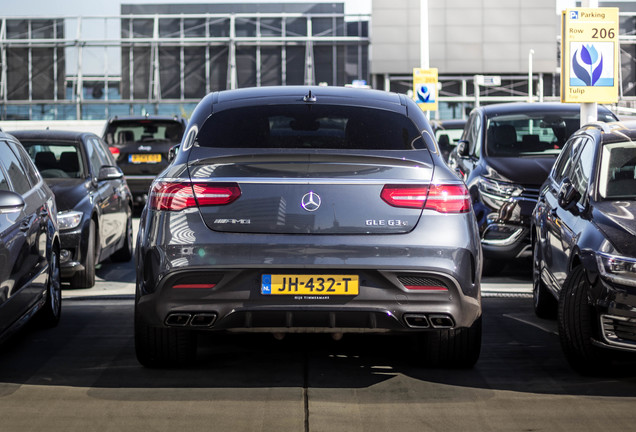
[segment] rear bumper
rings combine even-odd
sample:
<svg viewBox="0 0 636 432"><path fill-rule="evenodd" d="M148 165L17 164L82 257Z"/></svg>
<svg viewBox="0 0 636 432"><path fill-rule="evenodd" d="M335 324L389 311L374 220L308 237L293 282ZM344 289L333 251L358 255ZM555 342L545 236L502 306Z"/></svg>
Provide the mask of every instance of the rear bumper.
<svg viewBox="0 0 636 432"><path fill-rule="evenodd" d="M138 282L136 304L137 315L147 324L154 326L178 326L215 331L279 332L407 332L442 327L470 327L481 315L480 274L480 247L474 224L453 224L455 231L443 227L454 218L469 218L473 215L440 215L437 227L446 234L440 238L438 230L420 229L408 234L390 235L321 236L221 233L208 230L197 212L162 213L153 219L152 215L141 222L137 249ZM265 295L261 293L262 274L357 274L360 278L360 290L357 296L324 295L296 296ZM407 276L433 279L446 288L439 291L409 290L400 278ZM183 289L183 285L198 286Z"/></svg>

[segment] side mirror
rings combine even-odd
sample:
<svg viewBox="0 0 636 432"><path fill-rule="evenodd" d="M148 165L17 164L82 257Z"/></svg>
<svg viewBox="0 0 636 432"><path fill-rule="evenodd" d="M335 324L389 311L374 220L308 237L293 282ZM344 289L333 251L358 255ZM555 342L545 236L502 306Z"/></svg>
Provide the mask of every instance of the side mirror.
<svg viewBox="0 0 636 432"><path fill-rule="evenodd" d="M469 155L469 142L466 140L461 140L458 142L457 149L457 153L459 157L468 157Z"/></svg>
<svg viewBox="0 0 636 432"><path fill-rule="evenodd" d="M25 202L21 195L11 191L2 190L0 193L0 214L7 213L19 212L24 208Z"/></svg>
<svg viewBox="0 0 636 432"><path fill-rule="evenodd" d="M119 179L123 177L123 173L119 167L113 166L102 166L99 171L97 179L98 181L109 180Z"/></svg>
<svg viewBox="0 0 636 432"><path fill-rule="evenodd" d="M178 144L171 147L170 148L168 154L168 159L170 162L175 158L178 153L180 148L180 144Z"/></svg>
<svg viewBox="0 0 636 432"><path fill-rule="evenodd" d="M562 181L559 190L557 198L559 206L568 211L575 211L577 201L581 198L581 194L576 190L571 181L567 176Z"/></svg>

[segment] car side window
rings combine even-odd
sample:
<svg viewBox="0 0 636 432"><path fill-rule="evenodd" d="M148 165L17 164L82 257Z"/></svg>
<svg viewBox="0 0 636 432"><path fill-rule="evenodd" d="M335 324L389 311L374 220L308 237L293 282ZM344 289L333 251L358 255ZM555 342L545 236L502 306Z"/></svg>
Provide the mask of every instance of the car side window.
<svg viewBox="0 0 636 432"><path fill-rule="evenodd" d="M581 137L574 137L567 142L564 147L555 165L553 173L553 177L556 183L560 183L564 177L568 176L574 160L575 154L581 140Z"/></svg>
<svg viewBox="0 0 636 432"><path fill-rule="evenodd" d="M22 146L9 142L8 144L16 154L18 154L22 165L24 168L29 181L32 187L39 183L41 177L30 156Z"/></svg>
<svg viewBox="0 0 636 432"><path fill-rule="evenodd" d="M96 149L99 156L102 162L102 166L107 165L115 166L116 164L111 154L107 149L104 144L100 139L96 138L91 138L90 140L93 144Z"/></svg>
<svg viewBox="0 0 636 432"><path fill-rule="evenodd" d="M0 165L0 190L7 191L11 190L10 189L7 179L5 175L2 167Z"/></svg>
<svg viewBox="0 0 636 432"><path fill-rule="evenodd" d="M16 155L8 145L6 141L0 141L0 162L4 167L14 191L19 194L24 195L32 188L27 178L24 173L24 169L20 163Z"/></svg>
<svg viewBox="0 0 636 432"><path fill-rule="evenodd" d="M579 192L580 196L578 202L582 204L585 200L588 183L593 168L594 156L595 152L593 142L588 138L584 139L581 139L577 154L579 154L572 168L570 178L575 189Z"/></svg>
<svg viewBox="0 0 636 432"><path fill-rule="evenodd" d="M92 139L89 139L87 142L88 145L86 146L87 154L90 166L90 170L93 177L97 176L100 168L104 165L103 160L102 160Z"/></svg>
<svg viewBox="0 0 636 432"><path fill-rule="evenodd" d="M481 122L479 113L473 113L469 119L468 126L465 133L464 140L468 141L469 147L469 154L474 155L475 151L478 140L480 127Z"/></svg>
<svg viewBox="0 0 636 432"><path fill-rule="evenodd" d="M473 132L473 137L471 143L471 154L473 154L477 157L480 157L481 153L481 136L482 124L480 115L476 115L472 126Z"/></svg>

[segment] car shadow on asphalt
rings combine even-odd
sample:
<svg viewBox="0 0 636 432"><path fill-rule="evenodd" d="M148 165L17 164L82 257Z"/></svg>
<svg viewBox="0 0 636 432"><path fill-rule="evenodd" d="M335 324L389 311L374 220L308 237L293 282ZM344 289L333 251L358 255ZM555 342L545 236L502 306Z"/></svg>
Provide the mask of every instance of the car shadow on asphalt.
<svg viewBox="0 0 636 432"><path fill-rule="evenodd" d="M569 368L562 354L557 336L508 318L501 311L527 308L528 299L485 299L484 304L484 333L481 358L473 369L429 368L422 366L413 338L408 336L348 335L337 341L324 334L295 334L278 341L268 334L230 334L201 336L198 360L192 367L181 369L145 369L137 362L134 351L132 301L80 300L67 303L64 307L62 320L58 328L41 330L28 326L14 338L0 347L0 396L11 394L23 385L87 387L94 397L118 399L122 397L121 389L126 389L126 398L144 400L167 397L163 391L148 393L149 389L254 389L262 388L367 389L392 379L405 380L418 394L418 400L445 397L443 392L453 393L453 400L493 397L491 391L502 390L515 392L558 395L633 396L636 392L636 364L633 359L612 371L595 377L580 376ZM210 392L188 392L187 398L210 398ZM456 388L465 389L459 397Z"/></svg>

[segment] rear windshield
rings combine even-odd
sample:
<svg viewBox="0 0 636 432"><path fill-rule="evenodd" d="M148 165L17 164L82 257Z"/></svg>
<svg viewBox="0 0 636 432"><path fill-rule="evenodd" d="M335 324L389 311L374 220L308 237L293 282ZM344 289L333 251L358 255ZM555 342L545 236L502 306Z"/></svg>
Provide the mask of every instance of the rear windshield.
<svg viewBox="0 0 636 432"><path fill-rule="evenodd" d="M406 116L390 111L360 107L329 105L272 105L246 107L221 111L212 115L203 125L197 137L198 145L205 147L234 148L273 148L406 150L425 148L422 137L415 125Z"/></svg>
<svg viewBox="0 0 636 432"><path fill-rule="evenodd" d="M184 132L184 127L181 122L168 120L164 121L154 120L132 120L128 121L117 121L109 124L104 137L105 141L109 144L121 144L129 142L150 141L161 141L177 143L180 142Z"/></svg>
<svg viewBox="0 0 636 432"><path fill-rule="evenodd" d="M522 156L558 155L561 149L567 140L580 126L580 117L577 112L570 113L555 113L547 114L543 113L504 115L494 117L488 120L486 137L487 155L492 156L514 157ZM598 121L610 122L615 120L610 114L598 113Z"/></svg>

